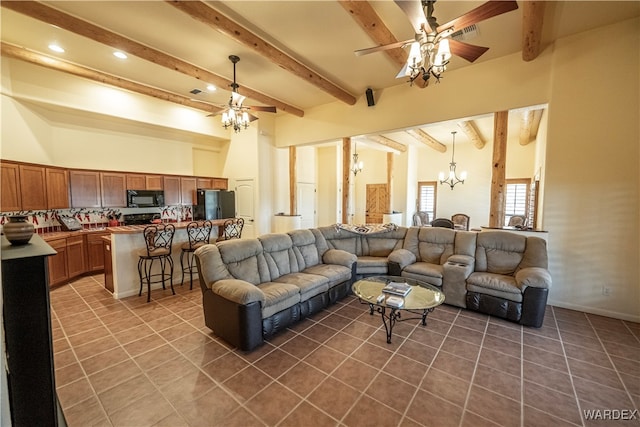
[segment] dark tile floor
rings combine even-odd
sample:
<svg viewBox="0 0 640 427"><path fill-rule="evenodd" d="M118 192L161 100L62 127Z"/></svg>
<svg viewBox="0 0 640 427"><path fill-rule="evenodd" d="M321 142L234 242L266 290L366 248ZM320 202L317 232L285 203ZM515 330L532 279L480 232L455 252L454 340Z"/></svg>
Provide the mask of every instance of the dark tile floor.
<svg viewBox="0 0 640 427"><path fill-rule="evenodd" d="M415 426L581 426L614 425L607 418L635 418L615 425L640 426L640 369L640 324L548 306L543 328L534 329L444 305L429 315L426 328L414 320L397 324L392 343L388 345L379 315L373 315L352 296L283 332L252 353L244 353L226 345L204 326L199 288L178 287L175 297L168 291L152 291L152 303L146 304L146 296L115 300L103 289L102 276L97 275L51 290L51 299L57 390L69 426Z"/></svg>

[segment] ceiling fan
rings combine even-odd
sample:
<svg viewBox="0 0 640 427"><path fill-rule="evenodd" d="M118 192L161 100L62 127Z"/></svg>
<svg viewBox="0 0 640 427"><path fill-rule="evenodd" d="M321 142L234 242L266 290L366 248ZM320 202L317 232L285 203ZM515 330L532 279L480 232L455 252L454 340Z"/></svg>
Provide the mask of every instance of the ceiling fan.
<svg viewBox="0 0 640 427"><path fill-rule="evenodd" d="M489 1L474 9L442 25L437 23L437 19L433 14L435 0L393 0L407 16L413 27L415 34L414 39L394 43L355 51L356 56L367 54L394 48L410 46L409 56L406 63L396 77L399 78L408 77L411 84L420 76L426 84L431 76L439 81L453 53L472 63L490 48L470 44L451 38L452 34L489 18L514 10L518 8L517 1Z"/></svg>
<svg viewBox="0 0 640 427"><path fill-rule="evenodd" d="M229 59L233 64L233 82L230 86L232 89L231 96L227 104L220 105L220 107L225 109L222 113L222 124L225 129L232 127L235 132L239 132L242 128L246 129L251 122L259 118L249 113L249 111L258 111L276 113L276 106L245 106L243 103L246 97L238 93L239 86L236 81L236 65L241 59L235 55L230 55ZM208 114L208 116L214 116L221 113Z"/></svg>

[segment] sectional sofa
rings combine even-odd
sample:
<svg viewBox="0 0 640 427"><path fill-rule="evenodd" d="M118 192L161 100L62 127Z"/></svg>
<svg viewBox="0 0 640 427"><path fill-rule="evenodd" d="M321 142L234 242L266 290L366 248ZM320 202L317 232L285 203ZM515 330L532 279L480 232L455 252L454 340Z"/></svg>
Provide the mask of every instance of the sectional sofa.
<svg viewBox="0 0 640 427"><path fill-rule="evenodd" d="M250 350L262 344L264 339L311 314L319 311L347 295L354 280L371 275L391 275L413 278L441 288L445 295L445 303L504 318L526 326L541 327L552 277L548 272L546 242L540 238L499 231L474 232L432 227L386 227L379 229L352 229L337 225L277 234L269 234L253 239L231 240L203 246L195 252L203 295L203 307L206 325L229 343L243 350Z"/></svg>

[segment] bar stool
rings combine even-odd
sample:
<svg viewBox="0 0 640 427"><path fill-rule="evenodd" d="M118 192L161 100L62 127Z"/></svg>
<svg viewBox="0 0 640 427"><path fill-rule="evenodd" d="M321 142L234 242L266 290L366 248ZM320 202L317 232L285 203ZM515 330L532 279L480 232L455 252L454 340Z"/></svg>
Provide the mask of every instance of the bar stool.
<svg viewBox="0 0 640 427"><path fill-rule="evenodd" d="M223 225L222 236L217 239L216 242L233 239L240 239L242 232L244 223L244 219L240 218L232 218L225 220Z"/></svg>
<svg viewBox="0 0 640 427"><path fill-rule="evenodd" d="M163 289L165 289L165 280L168 279L171 287L172 292L175 296L175 293L172 282L173 272L173 261L171 256L172 242L175 231L175 226L171 224L163 225L151 225L146 227L143 232L143 236L145 240L146 249L138 251L139 258L138 265L138 269L140 280L140 287L139 296L141 296L143 288L143 284L146 283L148 292L147 302L150 302L150 298L151 284L162 282ZM160 262L160 273L152 273L153 264L156 259ZM167 264L169 267L169 273L167 273Z"/></svg>
<svg viewBox="0 0 640 427"><path fill-rule="evenodd" d="M194 263L194 251L204 245L209 243L210 236L213 226L211 220L206 220L200 224L197 222L190 222L187 227L188 242L183 243L181 247L181 253L180 260L182 275L181 286L184 282L185 273L188 272L190 279L190 289L193 289L193 274L194 270L197 266ZM185 255L187 259L187 267L184 266L184 260Z"/></svg>

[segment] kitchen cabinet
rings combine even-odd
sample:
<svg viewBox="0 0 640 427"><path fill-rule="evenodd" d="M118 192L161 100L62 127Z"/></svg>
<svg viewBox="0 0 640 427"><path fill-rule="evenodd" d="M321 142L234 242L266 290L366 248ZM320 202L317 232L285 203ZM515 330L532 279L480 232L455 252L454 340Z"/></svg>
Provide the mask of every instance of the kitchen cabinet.
<svg viewBox="0 0 640 427"><path fill-rule="evenodd" d="M181 188L180 177L176 176L163 176L163 183L165 203L168 206L179 205L181 202Z"/></svg>
<svg viewBox="0 0 640 427"><path fill-rule="evenodd" d="M104 280L105 288L112 293L114 292L113 269L112 262L111 239L107 237L101 237L100 240L102 241L104 260Z"/></svg>
<svg viewBox="0 0 640 427"><path fill-rule="evenodd" d="M146 190L146 176L142 174L126 174L126 189L137 190Z"/></svg>
<svg viewBox="0 0 640 427"><path fill-rule="evenodd" d="M102 207L127 207L126 192L126 174L122 173L104 172L100 172L101 202Z"/></svg>
<svg viewBox="0 0 640 427"><path fill-rule="evenodd" d="M196 188L199 189L214 189L213 178L208 178L198 177L197 180L197 184Z"/></svg>
<svg viewBox="0 0 640 427"><path fill-rule="evenodd" d="M227 190L228 188L228 179L224 178L213 178L213 184L212 188L214 189Z"/></svg>
<svg viewBox="0 0 640 427"><path fill-rule="evenodd" d="M163 180L161 175L146 175L146 189L149 190L163 190Z"/></svg>
<svg viewBox="0 0 640 427"><path fill-rule="evenodd" d="M66 240L67 264L68 278L72 279L85 273L86 272L85 239L83 235L78 235L69 237Z"/></svg>
<svg viewBox="0 0 640 427"><path fill-rule="evenodd" d="M70 207L69 199L69 174L68 170L61 168L45 168L46 180L46 196L48 209L65 209Z"/></svg>
<svg viewBox="0 0 640 427"><path fill-rule="evenodd" d="M19 174L19 166L16 164L4 162L0 162L1 175L0 212L8 212L21 210L22 205Z"/></svg>
<svg viewBox="0 0 640 427"><path fill-rule="evenodd" d="M47 242L58 254L48 257L49 283L50 286L55 286L66 282L69 278L67 257L68 259L67 250L67 245L66 238L52 240Z"/></svg>
<svg viewBox="0 0 640 427"><path fill-rule="evenodd" d="M88 264L86 271L91 272L101 271L105 268L104 259L104 252L102 238L111 234L107 232L93 232L91 233L86 233L87 251Z"/></svg>
<svg viewBox="0 0 640 427"><path fill-rule="evenodd" d="M100 173L96 171L84 170L71 170L69 173L70 188L71 194L71 206L77 208L100 207L101 203Z"/></svg>
<svg viewBox="0 0 640 427"><path fill-rule="evenodd" d="M195 197L197 180L193 177L180 177L181 193L181 205L193 205L195 202Z"/></svg>
<svg viewBox="0 0 640 427"><path fill-rule="evenodd" d="M19 171L20 189L22 201L22 210L43 210L47 209L46 187L46 175L44 167L31 165L19 165Z"/></svg>

